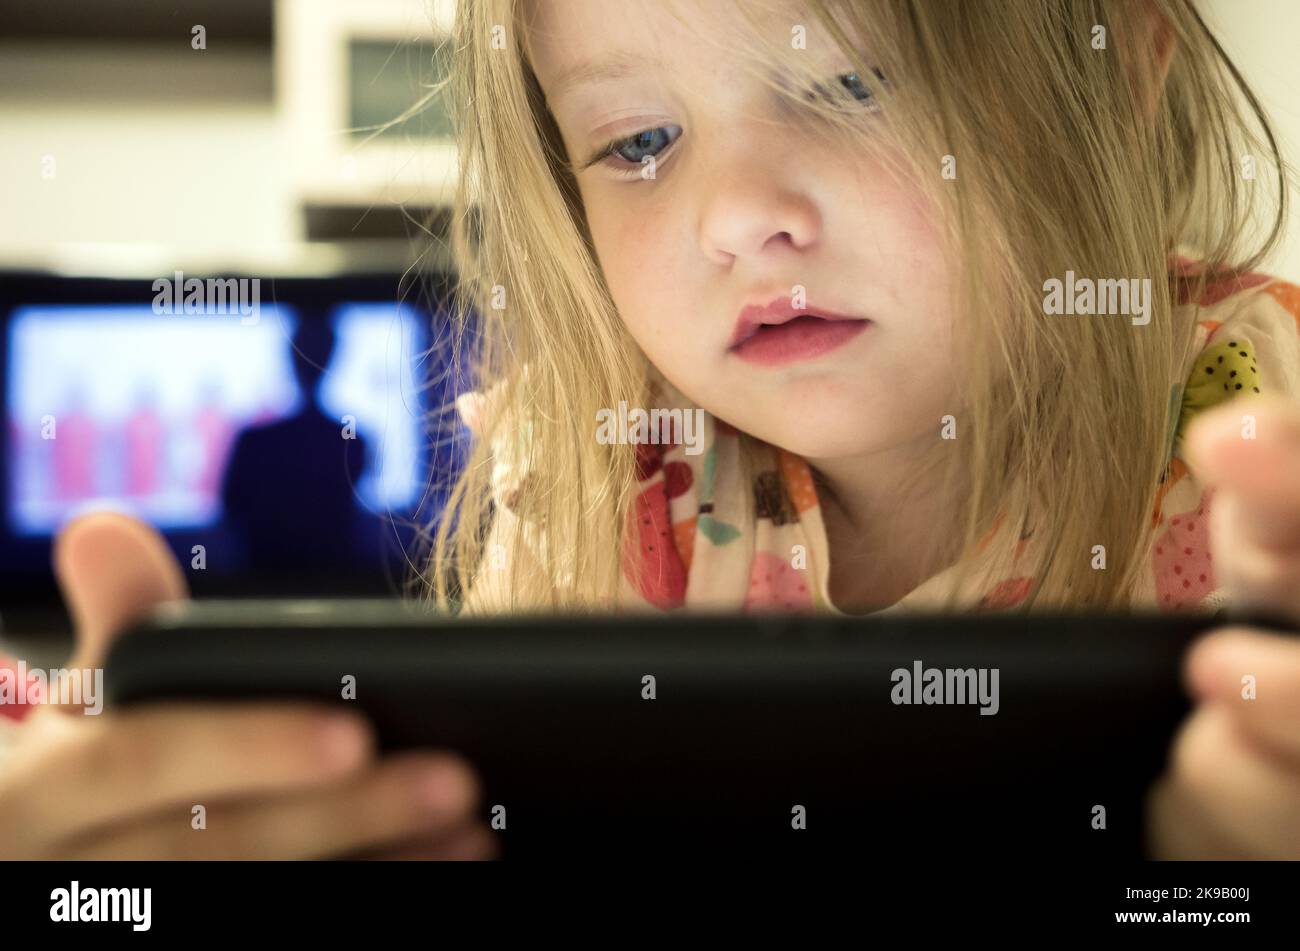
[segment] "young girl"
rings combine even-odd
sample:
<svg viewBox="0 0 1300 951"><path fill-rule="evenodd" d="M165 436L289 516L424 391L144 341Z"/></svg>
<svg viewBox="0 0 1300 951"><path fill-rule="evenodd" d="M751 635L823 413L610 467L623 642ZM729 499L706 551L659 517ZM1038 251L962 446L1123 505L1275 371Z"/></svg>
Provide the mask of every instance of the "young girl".
<svg viewBox="0 0 1300 951"><path fill-rule="evenodd" d="M1285 178L1262 112L1190 4L1182 1L1034 0L762 3L612 0L476 0L459 4L451 88L463 162L454 233L465 333L477 342L477 391L458 402L475 447L436 536L428 580L433 600L466 611L719 609L871 613L907 610L1220 608L1232 598L1299 613L1300 547L1300 290L1253 272L1277 242L1285 212ZM1187 663L1198 706L1171 750L1170 773L1150 800L1153 855L1300 857L1300 647L1266 631L1223 631L1201 642ZM183 855L200 847L172 830L146 841L122 836L167 797L253 795L241 839L280 808L291 776L254 781L254 766L307 728L296 720L245 757L233 731L273 721L260 709L239 724L204 713L205 746L181 713L157 713L137 781L118 780L96 823L76 818L76 782L94 783L95 737L61 760L20 736L12 765L0 773L0 852L116 854L160 842ZM71 527L61 540L60 571L90 658L116 626L154 602L184 594L177 572L142 526L103 518ZM309 802L399 794L393 765L357 748L330 766L292 761L310 776ZM322 818L314 840L274 841L270 854L324 854L416 834L409 807L400 829L339 831ZM464 792L444 797L439 848L485 849ZM98 726L124 751L140 740L109 716ZM164 795L149 780L184 742ZM219 783L197 754L210 746L222 752ZM40 795L64 789L58 822ZM1258 700L1241 700L1242 675L1257 678ZM6 815L47 816L17 827Z"/></svg>
<svg viewBox="0 0 1300 951"><path fill-rule="evenodd" d="M463 9L451 82L463 132L456 246L466 324L478 342L479 391L459 401L477 445L436 541L431 590L441 604L475 610L712 610L849 612L1031 608L1217 610L1233 599L1300 612L1300 289L1253 271L1282 231L1287 184L1265 115L1191 4L1186 2L643 3L600 0L488 0ZM1291 641L1242 634L1209 639L1191 661L1192 686L1206 702L1179 738L1152 823L1159 854L1300 855L1300 649ZM1270 680L1269 698L1240 700L1241 677ZM631 406L662 425L621 426Z"/></svg>
<svg viewBox="0 0 1300 951"><path fill-rule="evenodd" d="M478 313L480 394L462 399L462 413L480 438L434 558L435 591L504 609L618 607L838 610L859 613L909 607L1191 607L1224 603L1209 551L1209 498L1187 471L1181 441L1195 415L1223 401L1297 392L1296 289L1250 272L1281 230L1276 154L1259 110L1237 111L1242 86L1190 5L1182 3L1035 3L795 5L559 2L472 4L464 10L453 82L464 132L457 246L465 307ZM608 445L596 421L621 407L704 409L702 452L668 432L644 432L638 445ZM1242 247L1251 214L1273 211L1262 247ZM1064 285L1065 314L1049 305L1053 285Z"/></svg>

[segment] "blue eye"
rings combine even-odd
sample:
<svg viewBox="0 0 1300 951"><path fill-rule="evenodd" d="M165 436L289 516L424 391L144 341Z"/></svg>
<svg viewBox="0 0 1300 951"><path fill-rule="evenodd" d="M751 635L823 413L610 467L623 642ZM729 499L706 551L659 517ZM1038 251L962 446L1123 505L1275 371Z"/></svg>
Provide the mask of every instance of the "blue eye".
<svg viewBox="0 0 1300 951"><path fill-rule="evenodd" d="M837 77L840 87L859 102L873 103L874 93L868 89L857 72L849 72ZM839 90L829 90L819 84L816 88L808 93L809 99L820 95L832 100L838 98ZM878 81L883 84L888 83L881 70L877 68L871 71Z"/></svg>
<svg viewBox="0 0 1300 951"><path fill-rule="evenodd" d="M679 126L669 126L645 130L628 137L616 140L610 143L599 152L594 161L609 157L616 157L632 165L640 165L646 157L656 157L682 134Z"/></svg>
<svg viewBox="0 0 1300 951"><path fill-rule="evenodd" d="M869 99L872 94L866 88L858 74L856 72L843 75L840 78L841 85L853 95L855 99L864 100Z"/></svg>

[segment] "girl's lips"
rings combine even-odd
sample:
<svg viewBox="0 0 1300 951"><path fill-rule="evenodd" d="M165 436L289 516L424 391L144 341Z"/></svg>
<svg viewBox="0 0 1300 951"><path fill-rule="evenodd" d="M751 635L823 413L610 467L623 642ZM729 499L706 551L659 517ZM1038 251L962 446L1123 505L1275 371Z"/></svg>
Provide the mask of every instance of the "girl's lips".
<svg viewBox="0 0 1300 951"><path fill-rule="evenodd" d="M765 325L730 350L744 361L763 366L779 366L819 357L842 346L866 329L871 321L860 319L833 319L810 315L800 315L777 325Z"/></svg>

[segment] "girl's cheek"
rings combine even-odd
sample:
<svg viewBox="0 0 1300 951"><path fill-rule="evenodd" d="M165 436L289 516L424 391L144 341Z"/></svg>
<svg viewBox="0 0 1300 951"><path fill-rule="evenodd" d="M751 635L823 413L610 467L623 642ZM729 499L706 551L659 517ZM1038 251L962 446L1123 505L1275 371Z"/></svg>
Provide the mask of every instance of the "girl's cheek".
<svg viewBox="0 0 1300 951"><path fill-rule="evenodd" d="M652 311L660 304L659 297L666 289L675 286L681 262L670 260L669 243L663 236L664 223L658 213L630 209L625 213L610 213L603 207L588 211L588 222L603 274L623 318L634 331L646 318L645 312Z"/></svg>
<svg viewBox="0 0 1300 951"><path fill-rule="evenodd" d="M936 271L943 270L942 259L941 234L938 225L939 211L929 206L925 198L919 192L898 185L876 192L873 204L877 214L887 220L892 254L912 264L924 268L932 277Z"/></svg>
<svg viewBox="0 0 1300 951"><path fill-rule="evenodd" d="M846 214L859 221L868 223L859 246L876 245L879 251L890 257L932 269L932 262L940 256L942 210L933 205L928 195L917 183L901 179L891 166L881 161L867 161L828 170L823 180L839 182L835 194L843 200L832 203L831 210L838 215Z"/></svg>

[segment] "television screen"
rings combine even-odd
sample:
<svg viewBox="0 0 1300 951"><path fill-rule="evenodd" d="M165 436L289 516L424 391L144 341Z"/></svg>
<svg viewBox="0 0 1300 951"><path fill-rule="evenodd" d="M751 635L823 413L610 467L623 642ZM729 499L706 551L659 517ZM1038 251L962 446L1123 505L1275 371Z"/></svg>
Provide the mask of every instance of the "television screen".
<svg viewBox="0 0 1300 951"><path fill-rule="evenodd" d="M190 572L195 593L259 594L390 590L409 576L416 543L438 518L446 485L460 455L456 437L433 455L429 416L452 399L441 351L431 346L439 309L410 302L379 277L276 281L254 320L240 313L171 313L152 304L148 282L97 282L49 278L10 284L4 305L3 361L6 432L2 452L5 499L0 561L9 598L22 600L26 581L39 577L50 595L49 544L61 525L79 512L108 509L127 512L161 528Z"/></svg>
<svg viewBox="0 0 1300 951"><path fill-rule="evenodd" d="M335 344L315 393L305 394L296 376L294 339L300 322L289 306L264 306L258 323L246 326L237 316L158 316L147 306L29 306L16 311L9 324L8 425L10 478L9 521L19 534L50 533L78 510L108 508L131 512L163 529L212 525L222 518L222 484L238 435L299 418L312 407L337 424L339 452L350 437L366 448L354 490L356 504L375 512L406 508L417 492L418 392L413 379L417 325L412 309L394 304L354 303L338 306L330 318Z"/></svg>

